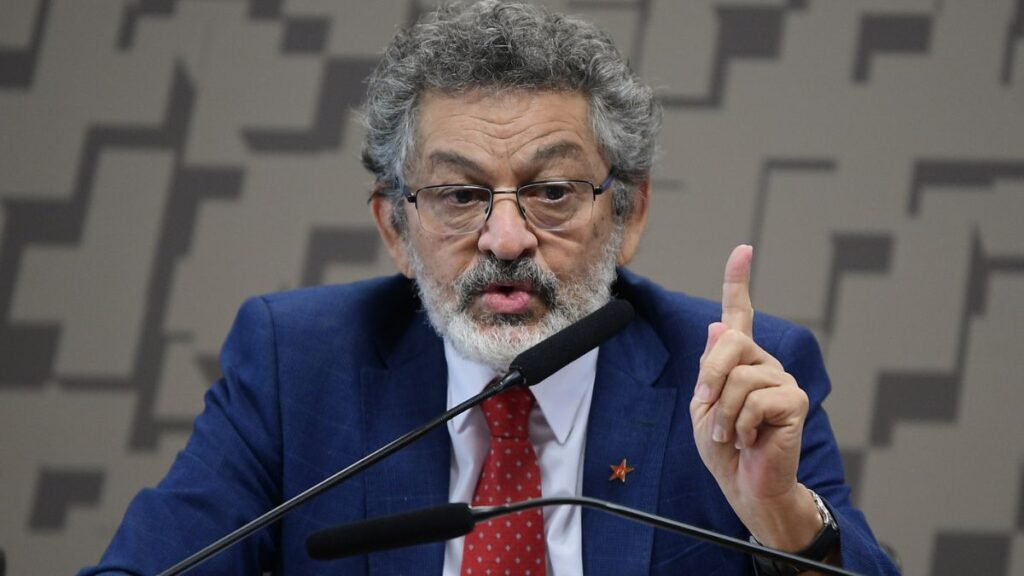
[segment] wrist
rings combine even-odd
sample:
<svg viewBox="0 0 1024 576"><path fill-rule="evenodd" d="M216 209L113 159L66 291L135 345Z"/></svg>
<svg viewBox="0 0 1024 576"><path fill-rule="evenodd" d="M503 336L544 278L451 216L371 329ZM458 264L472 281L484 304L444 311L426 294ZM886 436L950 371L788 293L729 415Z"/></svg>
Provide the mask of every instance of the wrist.
<svg viewBox="0 0 1024 576"><path fill-rule="evenodd" d="M753 537L763 545L787 552L798 552L806 548L817 536L821 531L823 526L822 518L811 492L800 483L796 483L785 495L767 500L760 500L748 504L744 522Z"/></svg>
<svg viewBox="0 0 1024 576"><path fill-rule="evenodd" d="M806 547L794 553L805 558L836 565L840 565L839 550L839 540L840 536L838 525L830 508L816 493L807 489L818 511L821 524L821 529L811 542ZM787 563L767 560L760 557L754 557L755 573L765 576L796 576L803 573L800 569ZM752 535L750 540L756 544L761 544Z"/></svg>

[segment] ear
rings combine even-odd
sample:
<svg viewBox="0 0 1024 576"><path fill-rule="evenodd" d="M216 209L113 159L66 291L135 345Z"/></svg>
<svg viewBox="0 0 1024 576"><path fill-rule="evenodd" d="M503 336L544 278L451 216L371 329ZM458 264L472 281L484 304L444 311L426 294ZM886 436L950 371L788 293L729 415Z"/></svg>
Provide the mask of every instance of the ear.
<svg viewBox="0 0 1024 576"><path fill-rule="evenodd" d="M382 187L378 181L374 186L374 190L370 202L371 210L379 233L391 258L400 272L408 278L414 277L401 231L395 228L392 221L392 201L384 195L379 194ZM403 205L400 209L404 209Z"/></svg>
<svg viewBox="0 0 1024 576"><path fill-rule="evenodd" d="M637 251L646 226L650 199L650 178L648 177L637 185L634 192L635 196L633 208L624 226L624 235L617 262L618 266L625 266L632 260Z"/></svg>

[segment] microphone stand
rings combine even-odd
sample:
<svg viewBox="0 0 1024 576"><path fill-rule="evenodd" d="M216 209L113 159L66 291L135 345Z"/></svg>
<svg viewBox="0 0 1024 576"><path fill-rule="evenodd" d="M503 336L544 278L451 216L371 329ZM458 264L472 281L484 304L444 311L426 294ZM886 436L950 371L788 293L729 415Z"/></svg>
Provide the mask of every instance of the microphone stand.
<svg viewBox="0 0 1024 576"><path fill-rule="evenodd" d="M556 505L575 505L599 510L752 555L829 575L857 576L850 571L779 550L624 506L588 497L561 496L528 500L504 505L485 507L472 507L464 503L454 503L322 529L310 534L306 540L307 555L314 560L332 560L345 557L448 540L469 534L479 522L533 508Z"/></svg>
<svg viewBox="0 0 1024 576"><path fill-rule="evenodd" d="M356 555L447 540L469 534L479 522L533 508L556 505L575 505L599 510L752 555L829 575L857 576L847 570L695 526L620 505L588 497L561 496L528 500L504 505L485 507L472 507L464 503L454 503L322 529L308 536L306 542L307 554L315 560L330 560Z"/></svg>
<svg viewBox="0 0 1024 576"><path fill-rule="evenodd" d="M470 513L474 523L486 521L496 517L538 507L554 505L576 505L599 510L633 520L753 555L790 564L804 570L811 570L826 574L840 576L858 576L853 573L837 567L740 539L624 506L588 497L551 497L523 501L505 505L486 507L470 507Z"/></svg>
<svg viewBox="0 0 1024 576"><path fill-rule="evenodd" d="M418 439L442 424L491 397L513 386L525 384L525 377L517 370L513 370L494 385L486 388L479 394L465 401L422 426L409 432L374 451L302 492L296 495L167 569L159 573L158 576L174 576L182 574L244 538L274 522L303 503L375 464L384 458Z"/></svg>

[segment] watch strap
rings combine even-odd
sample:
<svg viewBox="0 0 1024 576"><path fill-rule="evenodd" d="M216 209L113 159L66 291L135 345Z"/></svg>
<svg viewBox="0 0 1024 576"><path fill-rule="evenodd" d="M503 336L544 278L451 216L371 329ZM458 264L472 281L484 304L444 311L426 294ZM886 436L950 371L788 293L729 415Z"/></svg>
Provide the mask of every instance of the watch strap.
<svg viewBox="0 0 1024 576"><path fill-rule="evenodd" d="M823 561L839 544L839 528L834 515L825 501L816 493L812 490L808 489L817 509L822 522L822 528L809 545L795 554L802 557L817 561ZM796 576L801 570L783 562L770 560L754 556L753 560L756 573L761 576ZM749 539L755 543L760 544L752 535Z"/></svg>

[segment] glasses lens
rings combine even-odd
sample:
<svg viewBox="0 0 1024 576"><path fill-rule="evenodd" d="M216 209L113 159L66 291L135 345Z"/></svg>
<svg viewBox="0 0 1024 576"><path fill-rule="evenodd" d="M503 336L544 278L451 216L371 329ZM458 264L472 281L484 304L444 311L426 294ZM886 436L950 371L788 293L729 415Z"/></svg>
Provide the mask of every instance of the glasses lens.
<svg viewBox="0 0 1024 576"><path fill-rule="evenodd" d="M481 228L486 218L490 196L490 192L486 188L471 186L438 186L425 188L417 192L417 210L422 227L432 232L455 234L473 232Z"/></svg>
<svg viewBox="0 0 1024 576"><path fill-rule="evenodd" d="M589 220L593 204L593 186L587 182L570 181L537 183L525 186L520 190L519 196L522 207L531 223L538 228L547 230L566 229L581 225Z"/></svg>

